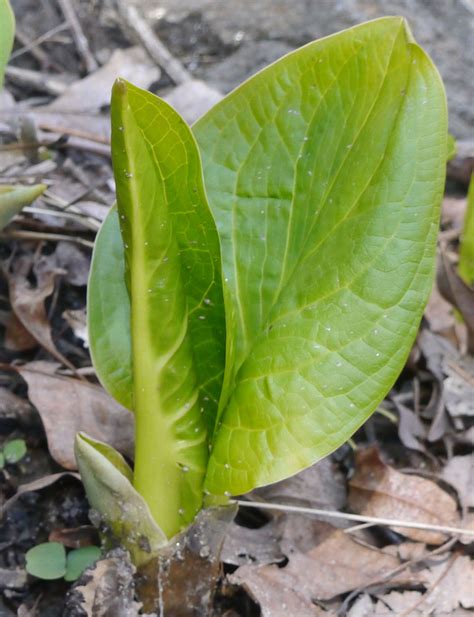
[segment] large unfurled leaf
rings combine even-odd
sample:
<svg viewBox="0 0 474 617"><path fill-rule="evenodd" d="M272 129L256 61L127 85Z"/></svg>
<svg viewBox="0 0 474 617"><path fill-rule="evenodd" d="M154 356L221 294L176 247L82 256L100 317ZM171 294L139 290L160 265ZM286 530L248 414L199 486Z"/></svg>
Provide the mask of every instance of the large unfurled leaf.
<svg viewBox="0 0 474 617"><path fill-rule="evenodd" d="M402 368L414 338L432 281L435 243L446 156L446 106L443 85L431 61L415 43L402 18L384 18L312 43L275 63L238 88L203 117L194 128L203 160L206 189L220 235L224 274L230 289L237 329L228 335L234 346L226 367L227 377L220 408L220 425L208 466L206 488L213 493L237 493L284 478L315 462L338 447L368 418L389 389Z"/></svg>
<svg viewBox="0 0 474 617"><path fill-rule="evenodd" d="M15 28L15 18L9 0L0 0L0 89L3 87L4 73L13 45Z"/></svg>
<svg viewBox="0 0 474 617"><path fill-rule="evenodd" d="M90 283L91 313L89 319L92 353L99 376L112 395L136 412L136 448L134 486L145 497L156 520L169 537L192 519L201 505L203 480L208 458L207 432L213 429L224 370L225 329L218 234L205 197L199 153L190 130L174 110L162 100L119 80L114 87L112 101L112 156L117 188L118 215L112 211L98 239ZM120 225L126 259L113 237L117 238ZM127 293L123 287L123 275L127 283ZM132 386L132 397L126 392Z"/></svg>

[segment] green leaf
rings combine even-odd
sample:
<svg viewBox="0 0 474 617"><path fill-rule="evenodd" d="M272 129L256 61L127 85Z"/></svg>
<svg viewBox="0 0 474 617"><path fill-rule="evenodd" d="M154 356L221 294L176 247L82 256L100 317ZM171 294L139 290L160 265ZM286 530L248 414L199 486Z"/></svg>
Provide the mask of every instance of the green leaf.
<svg viewBox="0 0 474 617"><path fill-rule="evenodd" d="M432 282L436 236L447 149L447 117L445 95L439 75L426 54L416 45L402 18L383 18L317 41L297 50L256 75L215 106L194 127L203 160L206 189L220 235L224 274L230 288L236 331L227 335L234 345L226 366L227 376L220 407L221 423L210 458L205 486L213 494L238 494L292 475L338 448L372 413L399 375L413 342Z"/></svg>
<svg viewBox="0 0 474 617"><path fill-rule="evenodd" d="M29 550L26 554L26 569L28 573L38 578L45 580L53 580L62 578L66 572L66 553L63 545L56 542L46 542L38 545Z"/></svg>
<svg viewBox="0 0 474 617"><path fill-rule="evenodd" d="M114 535L131 554L135 565L149 561L153 553L167 542L166 536L154 521L149 508L143 498L134 488L131 482L133 474L123 457L111 447L80 433L76 436L75 447L76 458L89 502L92 508L99 512L104 522Z"/></svg>
<svg viewBox="0 0 474 617"><path fill-rule="evenodd" d="M470 285L474 285L474 175L472 175L469 186L466 210L463 229L460 246L459 259L459 274L466 284Z"/></svg>
<svg viewBox="0 0 474 617"><path fill-rule="evenodd" d="M18 462L26 455L27 451L26 442L22 439L15 439L6 443L3 448L3 453L5 461L10 464L14 464Z"/></svg>
<svg viewBox="0 0 474 617"><path fill-rule="evenodd" d="M0 90L3 86L4 76L5 69L13 46L15 27L15 18L9 0L0 0L0 22L1 26L0 35Z"/></svg>
<svg viewBox="0 0 474 617"><path fill-rule="evenodd" d="M46 185L40 184L39 185L25 186L4 185L0 187L0 229L2 229L9 223L12 218L22 210L22 208L30 204L42 194L47 189Z"/></svg>
<svg viewBox="0 0 474 617"><path fill-rule="evenodd" d="M5 466L5 459L4 454L1 450L0 453L0 470L4 468Z"/></svg>
<svg viewBox="0 0 474 617"><path fill-rule="evenodd" d="M449 133L447 137L447 161L454 159L457 153L457 145L455 137L451 134Z"/></svg>
<svg viewBox="0 0 474 617"><path fill-rule="evenodd" d="M105 389L121 404L128 409L133 410L133 381L131 365L130 308L129 296L124 281L125 272L124 253L120 237L120 230L117 210L114 206L102 225L95 242L88 285L87 312L91 356L98 377Z"/></svg>
<svg viewBox="0 0 474 617"><path fill-rule="evenodd" d="M64 577L66 581L74 581L79 578L84 571L95 563L101 557L101 550L95 546L88 546L70 551L67 556L66 565L66 571Z"/></svg>
<svg viewBox="0 0 474 617"><path fill-rule="evenodd" d="M162 100L119 80L114 87L112 101L112 156L117 188L118 218L115 210L111 213L97 241L90 284L91 313L89 323L94 362L103 383L114 397L134 410L136 418L136 451L134 485L145 498L157 522L169 537L194 518L202 503L202 485L208 457L207 433L213 431L224 369L225 329L218 235L205 197L199 153L191 132L179 115ZM112 240L118 232L119 221L125 249L125 264L120 258L120 247ZM127 307L121 279L124 271L130 303ZM132 386L131 400L125 391Z"/></svg>

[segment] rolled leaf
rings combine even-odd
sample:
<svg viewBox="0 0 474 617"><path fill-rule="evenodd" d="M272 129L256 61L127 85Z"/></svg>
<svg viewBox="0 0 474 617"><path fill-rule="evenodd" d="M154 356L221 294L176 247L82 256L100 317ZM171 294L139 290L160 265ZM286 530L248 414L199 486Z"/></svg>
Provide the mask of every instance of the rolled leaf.
<svg viewBox="0 0 474 617"><path fill-rule="evenodd" d="M330 453L348 439L376 408L402 369L414 339L432 283L436 237L447 150L446 98L439 74L426 54L416 45L403 18L383 18L314 42L286 56L243 84L209 111L194 127L203 160L206 189L220 235L224 275L228 281L236 323L233 354L226 366L228 376L221 401L221 424L208 465L206 487L212 494L239 493L289 476Z"/></svg>
<svg viewBox="0 0 474 617"><path fill-rule="evenodd" d="M155 522L147 505L143 498L132 486L132 472L121 455L108 445L97 441L83 434L78 434L75 443L75 450L78 466L90 505L100 514L102 520L112 533L131 554L135 565L145 563L152 558L158 549L166 544L167 538Z"/></svg>
<svg viewBox="0 0 474 617"><path fill-rule="evenodd" d="M120 401L134 410L136 417L136 449L134 486L145 498L156 520L169 537L194 518L202 503L202 485L208 458L207 434L213 431L224 369L225 324L218 235L205 196L199 152L189 128L170 106L156 97L120 80L114 87L112 101L112 156L117 188L118 219L115 211L111 212L97 241L90 284L91 313L89 323L94 362L104 385ZM120 246L112 241L120 226L125 258L120 258ZM124 292L123 275L127 286Z"/></svg>

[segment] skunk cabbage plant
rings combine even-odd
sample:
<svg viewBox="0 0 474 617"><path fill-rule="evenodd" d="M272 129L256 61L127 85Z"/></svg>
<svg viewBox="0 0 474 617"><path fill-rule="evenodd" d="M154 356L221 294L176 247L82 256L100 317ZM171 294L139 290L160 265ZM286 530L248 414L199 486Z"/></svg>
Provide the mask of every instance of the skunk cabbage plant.
<svg viewBox="0 0 474 617"><path fill-rule="evenodd" d="M88 313L92 358L100 381L113 397L135 414L136 438L134 470L110 447L78 434L76 445L78 463L91 503L140 563L192 521L202 508L296 473L337 449L371 415L399 375L415 337L432 282L436 238L447 151L447 115L444 89L435 66L414 40L403 19L390 17L369 22L302 47L256 74L211 109L191 129L165 101L118 79L112 93L112 156L118 198L96 240L89 286Z"/></svg>

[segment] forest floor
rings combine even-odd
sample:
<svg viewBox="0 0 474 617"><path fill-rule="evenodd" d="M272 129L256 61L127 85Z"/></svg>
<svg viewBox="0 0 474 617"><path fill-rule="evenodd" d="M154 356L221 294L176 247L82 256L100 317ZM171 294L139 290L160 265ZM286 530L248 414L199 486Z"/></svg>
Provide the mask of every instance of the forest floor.
<svg viewBox="0 0 474 617"><path fill-rule="evenodd" d="M98 533L90 523L84 491L77 474L72 444L75 433L82 429L131 453L133 434L132 419L98 388L88 350L86 323L86 290L94 237L115 198L110 156L108 107L111 85L118 74L169 99L190 123L231 88L258 69L302 43L380 14L411 10L416 34L435 56L448 87L452 130L459 141L457 157L449 164L438 246L438 277L415 343L402 374L377 412L351 440L330 457L294 477L246 496L249 501L286 504L328 510L325 517L242 507L228 533L222 552L223 574L215 602L216 614L228 617L277 617L466 616L474 613L474 536L429 530L429 524L474 531L474 359L468 352L474 291L466 286L459 292L456 267L474 155L472 132L472 77L466 20L473 15L473 4L466 0L447 12L445 2L390 3L355 2L223 2L190 0L136 3L164 47L150 54L145 32L127 18L125 1L13 0L17 21L16 41L0 103L0 184L43 182L48 190L0 233L0 336L0 458L6 458L0 472L0 617L48 617L94 615L90 598L101 585L101 578L88 571L75 584L61 580L43 581L25 572L25 553L36 544L53 540L69 549L98 544ZM380 523L361 525L329 513L342 512L419 524L414 528ZM449 24L450 34L439 41L440 23Z"/></svg>

